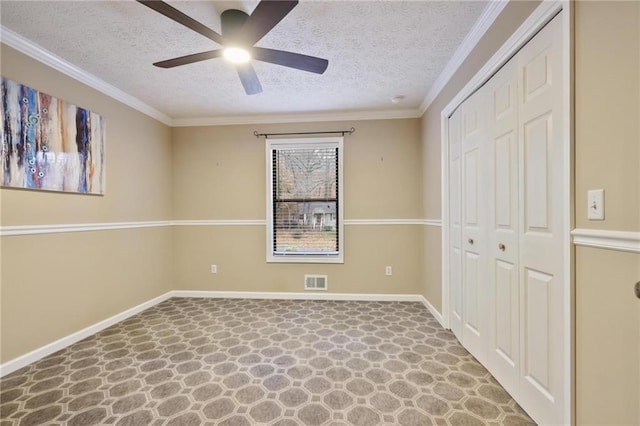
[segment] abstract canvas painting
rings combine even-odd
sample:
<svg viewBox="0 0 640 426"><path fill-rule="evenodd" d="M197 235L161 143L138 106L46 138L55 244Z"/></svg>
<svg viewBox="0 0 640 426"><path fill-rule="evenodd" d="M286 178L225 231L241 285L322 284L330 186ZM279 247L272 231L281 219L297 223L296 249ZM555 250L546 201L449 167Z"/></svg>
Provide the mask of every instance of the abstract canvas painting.
<svg viewBox="0 0 640 426"><path fill-rule="evenodd" d="M0 104L0 133L2 170L1 185L7 187L95 194L104 194L104 170L105 120L102 116L14 81L2 77L1 86L2 100Z"/></svg>

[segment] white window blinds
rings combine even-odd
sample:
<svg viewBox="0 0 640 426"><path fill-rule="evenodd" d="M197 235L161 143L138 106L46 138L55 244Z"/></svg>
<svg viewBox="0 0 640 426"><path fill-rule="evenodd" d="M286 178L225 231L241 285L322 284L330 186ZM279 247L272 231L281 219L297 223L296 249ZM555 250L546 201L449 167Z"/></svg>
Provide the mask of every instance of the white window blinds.
<svg viewBox="0 0 640 426"><path fill-rule="evenodd" d="M341 180L341 144L334 139L324 142L312 139L307 139L300 141L283 140L279 141L269 141L270 175L269 212L269 260L296 261L334 261L341 258L342 225Z"/></svg>

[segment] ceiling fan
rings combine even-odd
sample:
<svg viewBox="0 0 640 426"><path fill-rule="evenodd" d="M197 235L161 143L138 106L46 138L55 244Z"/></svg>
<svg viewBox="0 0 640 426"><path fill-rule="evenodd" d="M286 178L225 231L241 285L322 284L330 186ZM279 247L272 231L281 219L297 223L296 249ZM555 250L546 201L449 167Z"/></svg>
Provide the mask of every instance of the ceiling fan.
<svg viewBox="0 0 640 426"><path fill-rule="evenodd" d="M221 35L166 3L159 0L136 0L140 3L223 46L223 48L184 56L157 62L152 64L165 69L216 58L222 56L235 64L238 74L246 93L250 95L262 92L262 88L255 70L250 61L252 59L319 74L323 74L328 65L328 60L286 51L258 47L254 45L277 25L298 3L298 1L261 0L250 16L240 10L231 9L224 11L221 15Z"/></svg>

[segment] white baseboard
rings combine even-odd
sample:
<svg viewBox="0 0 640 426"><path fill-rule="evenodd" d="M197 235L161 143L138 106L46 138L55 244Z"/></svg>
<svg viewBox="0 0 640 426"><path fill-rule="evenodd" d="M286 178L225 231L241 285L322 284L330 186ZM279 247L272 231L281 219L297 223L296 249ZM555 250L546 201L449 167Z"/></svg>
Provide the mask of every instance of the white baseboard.
<svg viewBox="0 0 640 426"><path fill-rule="evenodd" d="M392 301L421 302L429 311L440 324L444 327L442 314L423 296L418 294L369 294L347 293L325 293L307 292L303 293L295 292L259 292L239 291L235 292L229 291L185 291L177 290L172 292L172 297L216 298L243 299L260 299L283 300L333 300L374 301Z"/></svg>
<svg viewBox="0 0 640 426"><path fill-rule="evenodd" d="M427 300L424 296L420 295L420 300L434 317L439 323L443 328L445 328L443 318L441 313Z"/></svg>
<svg viewBox="0 0 640 426"><path fill-rule="evenodd" d="M381 301L422 302L439 323L443 323L441 314L421 295L415 294L367 294L345 293L324 293L261 292L200 291L173 290L157 297L67 336L0 365L0 377L7 375L98 332L173 297L206 298L229 298L256 299L289 300L328 300Z"/></svg>
<svg viewBox="0 0 640 426"><path fill-rule="evenodd" d="M184 291L178 290L172 292L172 297L222 298L245 299L262 299L285 300L343 300L366 301L422 301L421 295L399 294L367 294L345 293L325 293L307 292L303 293L289 292L258 292L240 291L236 292L228 291Z"/></svg>
<svg viewBox="0 0 640 426"><path fill-rule="evenodd" d="M7 375L49 355L65 348L77 342L103 330L134 315L158 304L172 297L171 291L145 302L74 333L32 351L24 355L20 356L0 365L0 377Z"/></svg>

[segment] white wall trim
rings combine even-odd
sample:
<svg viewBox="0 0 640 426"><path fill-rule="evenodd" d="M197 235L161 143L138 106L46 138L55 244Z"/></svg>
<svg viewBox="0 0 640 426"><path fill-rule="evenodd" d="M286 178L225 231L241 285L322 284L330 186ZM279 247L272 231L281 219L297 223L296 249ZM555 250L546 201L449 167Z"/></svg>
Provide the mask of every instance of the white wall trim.
<svg viewBox="0 0 640 426"><path fill-rule="evenodd" d="M573 230L571 234L573 238L573 244L580 246L600 248L604 249L628 252L636 253L640 253L640 232L622 231L595 229L578 229Z"/></svg>
<svg viewBox="0 0 640 426"><path fill-rule="evenodd" d="M423 112L418 108L404 109L345 111L337 111L314 113L299 113L293 114L287 113L256 115L247 115L208 117L172 118L140 100L71 63L4 26L0 26L0 41L10 47L122 103L171 127L211 126L226 125L264 124L337 121L349 121L395 119L420 118Z"/></svg>
<svg viewBox="0 0 640 426"><path fill-rule="evenodd" d="M472 94L496 72L531 38L554 16L562 9L563 5L562 1L548 0L542 2L513 34L473 77L468 82L443 110L442 113L449 117L463 101Z"/></svg>
<svg viewBox="0 0 640 426"><path fill-rule="evenodd" d="M266 226L266 220L260 219L252 220L186 220L164 221L142 221L99 223L65 224L35 225L0 226L0 237L43 234L78 232L85 232L128 229L155 227L178 226ZM357 225L419 225L441 227L443 223L439 220L423 219L345 219L344 226Z"/></svg>
<svg viewBox="0 0 640 426"><path fill-rule="evenodd" d="M442 271L449 271L449 188L448 119L463 101L473 93L483 84L523 46L548 22L560 11L570 3L559 0L545 0L538 6L522 24L496 52L487 62L452 99L441 111L441 213L443 223L442 242ZM445 327L449 326L449 275L443 272L442 281L442 311ZM571 84L565 84L566 90L570 90ZM570 123L572 118L568 117L565 123ZM563 33L570 31L563 29Z"/></svg>
<svg viewBox="0 0 640 426"><path fill-rule="evenodd" d="M345 300L362 301L393 301L416 302L422 302L422 296L414 294L374 294L340 293L312 292L261 292L239 291L200 291L174 290L171 297L208 298L243 299L260 299L283 300L332 300L341 301Z"/></svg>
<svg viewBox="0 0 640 426"><path fill-rule="evenodd" d="M440 93L474 48L509 2L502 0L493 0L487 6L472 28L458 47L438 78L434 81L420 107L421 116L427 109Z"/></svg>
<svg viewBox="0 0 640 426"><path fill-rule="evenodd" d="M421 219L345 219L344 222L345 225L425 225L425 220Z"/></svg>
<svg viewBox="0 0 640 426"><path fill-rule="evenodd" d="M564 417L567 423L574 424L576 411L576 380L575 314L576 310L575 299L575 251L571 243L571 231L575 226L575 141L574 124L575 120L574 51L574 4L569 0L562 0L560 6L563 12L562 19L562 30L563 70L562 75L564 91L563 96L563 108L566 115L562 131L562 136L565 141L563 148L564 153L563 200L564 217L563 222L563 249L566 257L564 261L563 272L568 279L568 283L564 287L564 296L565 302L562 322L565 328L564 335L564 355L563 365L565 372L563 379L565 391L563 396L564 404Z"/></svg>
<svg viewBox="0 0 640 426"><path fill-rule="evenodd" d="M418 109L404 109L399 110L359 111L346 111L338 112L314 113L279 114L236 116L181 118L174 119L172 126L177 127L207 126L230 125L259 124L299 123L314 122L347 121L418 118L422 117L422 112Z"/></svg>
<svg viewBox="0 0 640 426"><path fill-rule="evenodd" d="M442 90L498 16L509 2L502 0L493 0L487 6L430 88L424 100L418 108L404 109L370 110L289 114L285 113L274 114L207 117L173 118L58 56L6 27L0 25L0 40L5 44L38 61L155 119L171 127L211 126L224 125L292 123L307 122L372 120L391 119L420 118L429 106Z"/></svg>
<svg viewBox="0 0 640 426"><path fill-rule="evenodd" d="M266 220L262 219L257 219L255 220L174 220L171 224L175 226L266 226Z"/></svg>
<svg viewBox="0 0 640 426"><path fill-rule="evenodd" d="M106 95L151 117L169 126L172 126L172 119L168 116L147 104L84 70L72 64L58 56L9 29L0 25L0 41L5 44L30 57Z"/></svg>
<svg viewBox="0 0 640 426"><path fill-rule="evenodd" d="M370 110L290 114L240 115L236 116L172 118L151 106L58 56L6 27L0 25L0 41L5 44L38 61L159 121L171 127L209 126L226 125L291 123L308 122L376 120L389 119L420 118L429 106L442 90L498 16L509 2L502 0L493 0L487 6L430 88L424 100L418 108L406 109Z"/></svg>
<svg viewBox="0 0 640 426"><path fill-rule="evenodd" d="M445 271L449 271L449 243L450 239L449 224L449 186L448 119L460 104L487 81L523 46L556 15L564 9L566 12L562 19L563 74L559 77L563 80L563 105L567 115L564 120L562 132L565 139L563 174L565 180L561 189L566 205L561 206L566 213L563 219L563 243L566 259L563 265L563 271L566 275L568 283L565 290L564 312L562 322L565 346L563 379L564 395L563 417L566 424L573 424L575 420L574 354L575 350L573 345L574 335L573 317L575 310L573 302L574 278L572 265L574 261L570 241L573 180L573 164L570 154L573 149L573 111L572 106L573 92L572 33L573 29L571 16L573 12L571 2L564 0L544 0L447 105L441 112L441 205L443 222L442 243L442 314L444 325L448 328L450 316L449 277Z"/></svg>
<svg viewBox="0 0 640 426"><path fill-rule="evenodd" d="M425 297L421 295L420 297L423 304L429 311L440 324L443 328L447 329L448 328L444 326L444 321L442 315Z"/></svg>
<svg viewBox="0 0 640 426"><path fill-rule="evenodd" d="M187 298L251 299L292 300L332 300L341 301L345 300L362 301L385 301L422 302L440 323L439 313L422 295L414 294L367 294L345 293L324 293L310 292L300 293L278 292L257 292L201 291L173 290L122 312L90 326L34 350L0 365L0 377L7 375L62 349L103 330L113 325L169 299L174 297Z"/></svg>
<svg viewBox="0 0 640 426"><path fill-rule="evenodd" d="M42 234L63 233L75 232L98 231L127 229L169 226L173 224L171 221L133 221L131 222L95 223L73 224L34 225L12 226L4 226L0 227L0 237L26 235Z"/></svg>
<svg viewBox="0 0 640 426"><path fill-rule="evenodd" d="M344 226L355 225L416 225L441 226L441 220L419 219L344 219ZM172 224L178 226L248 226L257 225L266 226L267 220L257 219L255 220L181 220L173 221Z"/></svg>
<svg viewBox="0 0 640 426"><path fill-rule="evenodd" d="M423 225L427 226L438 227L442 227L442 220L438 219L427 219L423 220Z"/></svg>
<svg viewBox="0 0 640 426"><path fill-rule="evenodd" d="M172 297L172 292L168 292L122 312L90 326L55 341L9 361L0 365L0 377L2 377L69 346L81 340L86 338L130 317L156 305Z"/></svg>

